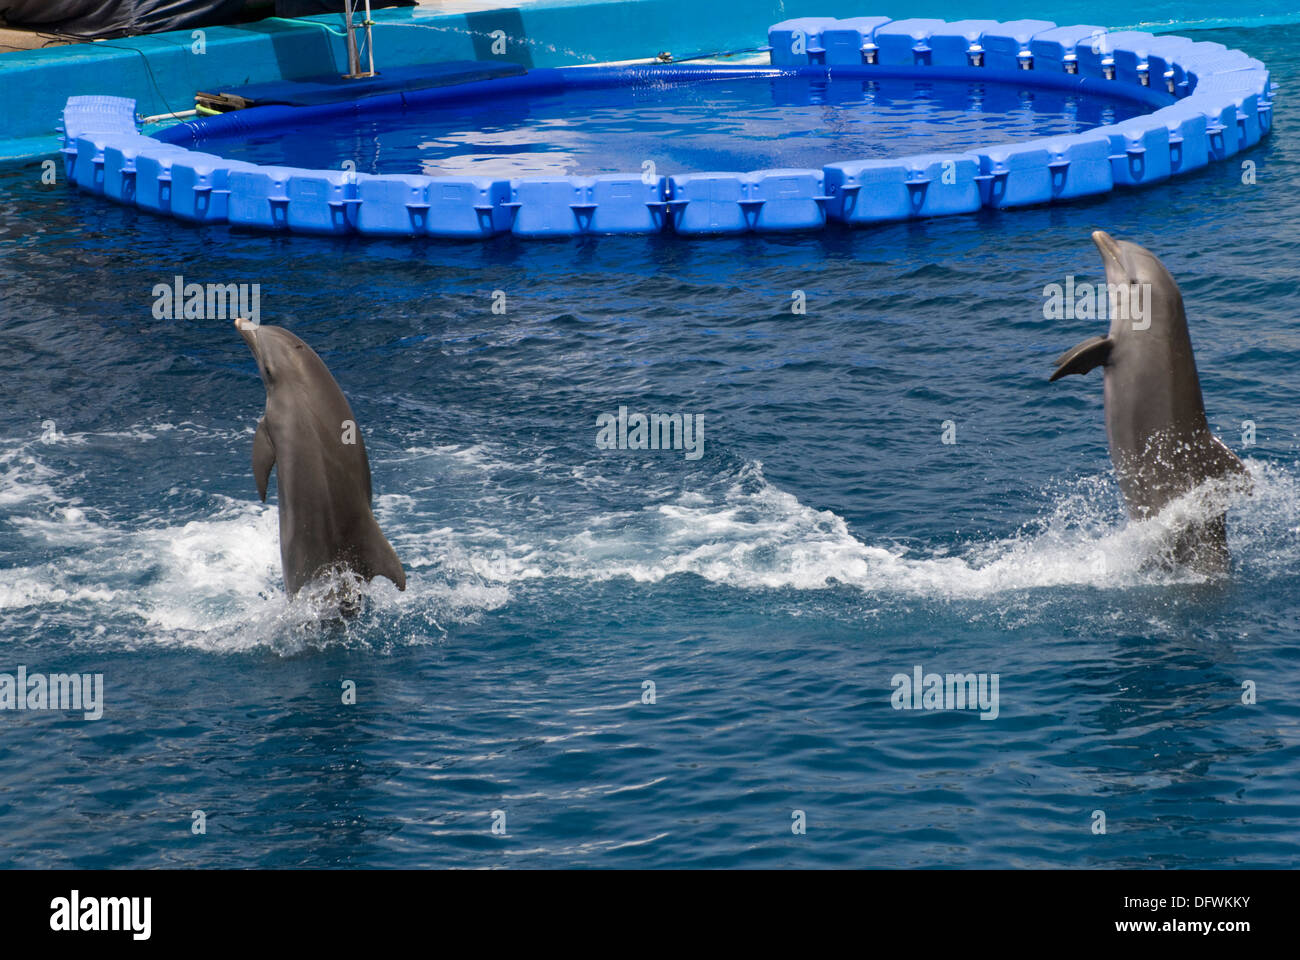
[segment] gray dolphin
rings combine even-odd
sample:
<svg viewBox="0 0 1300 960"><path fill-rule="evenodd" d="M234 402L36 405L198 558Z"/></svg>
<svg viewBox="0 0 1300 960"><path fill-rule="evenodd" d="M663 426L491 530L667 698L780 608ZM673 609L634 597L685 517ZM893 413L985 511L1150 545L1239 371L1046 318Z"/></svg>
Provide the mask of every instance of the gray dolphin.
<svg viewBox="0 0 1300 960"><path fill-rule="evenodd" d="M1096 230L1092 236L1105 262L1107 284L1113 291L1121 285L1144 305L1139 309L1113 311L1108 336L1089 338L1058 358L1051 382L1069 374L1084 374L1101 365L1103 369L1105 419L1111 457L1130 518L1141 520L1155 516L1165 505L1208 480L1240 478L1247 487L1245 466L1208 428L1181 292L1161 260L1143 247ZM1224 572L1228 566L1224 514L1220 513L1206 520L1191 523L1179 532L1171 550L1173 561L1211 572Z"/></svg>
<svg viewBox="0 0 1300 960"><path fill-rule="evenodd" d="M292 598L304 584L334 571L349 570L368 581L381 575L405 590L404 568L371 512L371 476L364 444L348 401L320 357L298 337L282 328L256 324L240 317L234 324L254 355L266 390L266 408L254 438L252 464L260 498L265 501L270 470L278 465L277 486L282 568L286 590Z"/></svg>

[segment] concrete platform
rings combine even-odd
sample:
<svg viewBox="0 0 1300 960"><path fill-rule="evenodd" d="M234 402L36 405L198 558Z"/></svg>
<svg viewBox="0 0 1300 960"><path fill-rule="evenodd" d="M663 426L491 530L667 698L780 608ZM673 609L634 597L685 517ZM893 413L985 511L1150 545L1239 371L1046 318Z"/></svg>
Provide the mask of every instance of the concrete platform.
<svg viewBox="0 0 1300 960"><path fill-rule="evenodd" d="M49 47L65 45L67 41L58 40L37 31L23 30L0 24L0 54L21 51L43 49Z"/></svg>

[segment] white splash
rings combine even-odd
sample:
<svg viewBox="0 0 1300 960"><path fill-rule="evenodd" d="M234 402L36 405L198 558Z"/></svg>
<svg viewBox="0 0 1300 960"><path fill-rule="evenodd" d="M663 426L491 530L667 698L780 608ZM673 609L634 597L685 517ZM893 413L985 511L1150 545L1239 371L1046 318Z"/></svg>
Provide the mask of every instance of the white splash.
<svg viewBox="0 0 1300 960"><path fill-rule="evenodd" d="M1154 564L1172 529L1189 519L1210 517L1228 505L1229 544L1237 577L1257 580L1289 575L1300 558L1300 483L1284 468L1248 460L1255 491L1249 496L1209 488L1192 492L1147 523L1129 523L1123 516L1114 482L1108 475L1057 484L1043 494L1049 509L1009 537L936 545L879 542L832 511L814 508L765 480L759 462L707 481L697 491L663 490L661 475L604 480L597 465L580 470L539 459L521 463L489 445L408 447L382 463L407 478L375 501L376 516L408 568L407 592L381 578L362 587L364 615L339 623L328 603L286 599L281 583L276 509L252 499L208 498L207 515L177 516L185 508L162 505L145 518L108 520L94 504L94 485L82 473L56 469L39 442L0 441L0 503L7 507L1 531L50 559L0 568L0 635L13 638L57 625L85 642L123 646L164 645L230 653L261 648L286 654L332 642L390 645L437 642L447 623L473 621L510 603L514 591L623 579L646 584L685 574L744 591L814 591L845 584L877 599L980 599L1067 585L1121 591L1136 586L1195 581L1195 574ZM640 483L646 505L582 515L549 513L543 498L507 485L538 472L566 478L583 497ZM442 484L456 483L468 515L451 518L439 511Z"/></svg>

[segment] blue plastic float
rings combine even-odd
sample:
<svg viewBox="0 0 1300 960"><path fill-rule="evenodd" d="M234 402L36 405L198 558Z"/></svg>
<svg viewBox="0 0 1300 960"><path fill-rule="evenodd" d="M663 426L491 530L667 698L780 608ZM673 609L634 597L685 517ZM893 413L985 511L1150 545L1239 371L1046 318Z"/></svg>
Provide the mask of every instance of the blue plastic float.
<svg viewBox="0 0 1300 960"><path fill-rule="evenodd" d="M375 91L372 98L340 102L336 87L312 93L304 105L266 105L176 125L150 138L138 132L134 100L108 96L71 96L63 111L63 152L68 180L84 191L180 220L302 233L485 238L505 233L531 238L630 233L729 234L817 229L829 222L863 224L1065 201L1126 186L1143 186L1198 169L1255 145L1271 131L1272 85L1265 64L1220 44L1084 25L1058 27L1048 22L865 18L802 18L769 28L770 67L705 66L587 67L474 73L473 65L454 65L469 82L416 83ZM1098 93L1120 92L1153 107L1151 114L1075 134L955 153L829 163L821 169L779 169L739 172L696 172L656 177L629 174L505 179L371 174L254 165L188 149L206 132L222 129L251 133L311 113L337 113L523 90L544 91L654 79L678 81L722 76L831 77L839 79L924 76L963 80L979 78Z"/></svg>

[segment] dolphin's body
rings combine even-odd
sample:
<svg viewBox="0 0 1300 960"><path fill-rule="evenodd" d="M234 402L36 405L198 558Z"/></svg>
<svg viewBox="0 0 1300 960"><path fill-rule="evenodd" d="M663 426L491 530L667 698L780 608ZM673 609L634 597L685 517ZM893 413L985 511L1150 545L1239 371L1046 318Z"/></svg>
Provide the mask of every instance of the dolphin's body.
<svg viewBox="0 0 1300 960"><path fill-rule="evenodd" d="M1130 518L1141 520L1155 516L1165 505L1209 480L1247 476L1243 463L1209 430L1179 287L1159 259L1142 247L1097 230L1092 236L1104 259L1108 286L1140 291L1145 309L1112 316L1108 336L1090 338L1059 357L1052 382L1067 374L1083 374L1100 365L1103 369L1105 418L1110 454ZM1209 572L1225 572L1229 563L1223 512L1192 523L1179 532L1171 551L1173 561Z"/></svg>
<svg viewBox="0 0 1300 960"><path fill-rule="evenodd" d="M401 562L380 529L371 511L371 476L364 444L348 401L320 357L297 336L281 328L256 324L240 319L234 323L256 359L266 392L266 408L254 438L252 464L260 498L265 501L271 467L277 466L278 507L283 577L287 593L292 597L306 584L334 572L351 571L367 581L383 575L405 590L405 574Z"/></svg>

